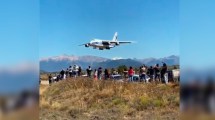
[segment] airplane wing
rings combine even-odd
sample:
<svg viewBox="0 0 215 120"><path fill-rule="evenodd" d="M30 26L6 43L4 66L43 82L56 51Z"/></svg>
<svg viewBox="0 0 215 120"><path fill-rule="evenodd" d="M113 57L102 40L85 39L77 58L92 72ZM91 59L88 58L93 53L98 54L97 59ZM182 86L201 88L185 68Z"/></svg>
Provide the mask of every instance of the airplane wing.
<svg viewBox="0 0 215 120"><path fill-rule="evenodd" d="M130 43L134 43L131 41L112 41L109 43L117 43L121 44Z"/></svg>
<svg viewBox="0 0 215 120"><path fill-rule="evenodd" d="M119 41L120 44L127 43L132 43L132 41Z"/></svg>
<svg viewBox="0 0 215 120"><path fill-rule="evenodd" d="M128 43L132 43L132 41L102 41L102 44L105 45L109 45L113 43L122 44Z"/></svg>

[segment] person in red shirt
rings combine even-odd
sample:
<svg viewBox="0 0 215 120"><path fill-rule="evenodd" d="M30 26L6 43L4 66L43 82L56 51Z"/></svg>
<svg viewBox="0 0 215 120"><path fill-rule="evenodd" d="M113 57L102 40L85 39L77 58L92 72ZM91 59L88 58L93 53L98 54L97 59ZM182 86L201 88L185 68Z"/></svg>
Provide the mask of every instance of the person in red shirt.
<svg viewBox="0 0 215 120"><path fill-rule="evenodd" d="M129 77L129 81L132 82L133 80L134 71L132 67L130 66L128 73Z"/></svg>

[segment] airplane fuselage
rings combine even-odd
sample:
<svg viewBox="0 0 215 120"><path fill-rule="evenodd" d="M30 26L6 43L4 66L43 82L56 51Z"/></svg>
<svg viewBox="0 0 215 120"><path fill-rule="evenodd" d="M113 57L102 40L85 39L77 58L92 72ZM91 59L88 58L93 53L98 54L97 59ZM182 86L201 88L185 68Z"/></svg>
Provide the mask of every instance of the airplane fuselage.
<svg viewBox="0 0 215 120"><path fill-rule="evenodd" d="M94 39L88 43L83 44L81 44L86 46L84 47L93 47L94 49L98 48L100 50L106 49L108 50L115 47L115 46L119 46L121 44L127 43L131 43L131 41L118 41L117 33L117 31L114 35L112 40L108 40Z"/></svg>
<svg viewBox="0 0 215 120"><path fill-rule="evenodd" d="M97 48L101 50L106 49L110 50L109 49L114 47L117 45L115 43L111 43L111 41L106 41L98 39L93 39L95 40L90 41L90 43L86 44L85 47L93 47L95 50Z"/></svg>

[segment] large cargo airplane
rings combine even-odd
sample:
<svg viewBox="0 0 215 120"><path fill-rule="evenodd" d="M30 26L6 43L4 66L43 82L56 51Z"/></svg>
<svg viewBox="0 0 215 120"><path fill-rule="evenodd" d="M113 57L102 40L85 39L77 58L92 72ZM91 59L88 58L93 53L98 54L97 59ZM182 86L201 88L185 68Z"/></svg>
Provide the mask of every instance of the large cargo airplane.
<svg viewBox="0 0 215 120"><path fill-rule="evenodd" d="M81 44L86 46L84 47L93 47L93 49L99 48L97 49L101 50L107 49L108 50L116 46L119 46L120 44L131 43L133 42L131 41L118 41L117 38L117 31L114 35L113 39L111 40L94 39L88 43L83 44Z"/></svg>

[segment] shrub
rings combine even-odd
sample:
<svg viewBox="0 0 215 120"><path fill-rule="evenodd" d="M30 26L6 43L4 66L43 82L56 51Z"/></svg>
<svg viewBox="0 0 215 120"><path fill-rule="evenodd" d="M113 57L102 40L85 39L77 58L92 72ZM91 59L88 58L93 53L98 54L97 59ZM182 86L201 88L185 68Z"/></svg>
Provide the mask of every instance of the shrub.
<svg viewBox="0 0 215 120"><path fill-rule="evenodd" d="M150 106L151 106L152 101L151 100L150 98L145 96L142 96L134 100L133 105L133 107L139 111L141 111L148 108Z"/></svg>
<svg viewBox="0 0 215 120"><path fill-rule="evenodd" d="M162 100L161 100L155 99L157 100L153 100L153 105L156 107L162 107L164 104Z"/></svg>

